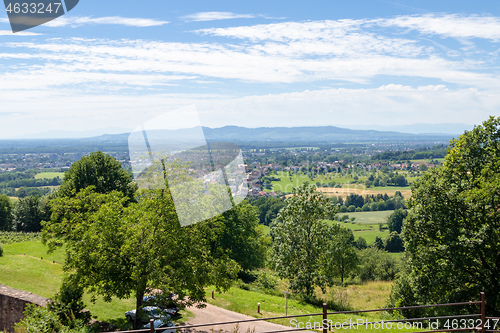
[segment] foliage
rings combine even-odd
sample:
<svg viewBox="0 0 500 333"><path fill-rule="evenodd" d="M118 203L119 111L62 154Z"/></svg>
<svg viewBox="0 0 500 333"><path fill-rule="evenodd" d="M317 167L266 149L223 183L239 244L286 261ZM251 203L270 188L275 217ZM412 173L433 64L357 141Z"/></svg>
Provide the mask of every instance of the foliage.
<svg viewBox="0 0 500 333"><path fill-rule="evenodd" d="M368 247L366 240L362 237L360 236L354 243L354 245L356 248L360 250L364 249Z"/></svg>
<svg viewBox="0 0 500 333"><path fill-rule="evenodd" d="M325 277L331 279L334 277L338 277L341 281L342 286L345 278L356 269L359 260L356 249L354 245L354 237L352 231L338 224L334 225L329 227L328 236L330 237L324 246L324 250L321 256L321 268ZM329 284L334 283L331 280Z"/></svg>
<svg viewBox="0 0 500 333"><path fill-rule="evenodd" d="M452 140L443 167L429 169L415 185L409 204L409 213L402 230L408 255L409 273L414 300L419 303L442 303L460 301L477 300L479 293L483 290L487 296L487 312L491 315L500 315L500 208L500 118L490 117L487 121L462 135L457 139Z"/></svg>
<svg viewBox="0 0 500 333"><path fill-rule="evenodd" d="M387 221L387 223L388 227L391 232L396 231L397 233L401 233L403 222L407 215L407 210L406 210L399 208L394 211L389 217Z"/></svg>
<svg viewBox="0 0 500 333"><path fill-rule="evenodd" d="M17 243L30 241L35 240L39 240L41 235L40 233L36 233L14 232L4 232L0 231L0 244L4 244Z"/></svg>
<svg viewBox="0 0 500 333"><path fill-rule="evenodd" d="M276 288L278 284L278 278L273 274L267 273L264 271L259 274L257 278L256 283L260 288L267 289L271 289L271 290Z"/></svg>
<svg viewBox="0 0 500 333"><path fill-rule="evenodd" d="M285 204L283 199L279 198L271 197L260 197L254 198L251 197L249 201L251 205L255 206L258 210L259 217L260 223L269 226L276 217L279 212L281 208L283 208Z"/></svg>
<svg viewBox="0 0 500 333"><path fill-rule="evenodd" d="M90 319L90 312L84 311L85 305L82 300L84 289L73 280L69 274L63 280L60 290L48 304L48 309L54 313L57 314L61 323L67 326L73 327L77 321L87 324Z"/></svg>
<svg viewBox="0 0 500 333"><path fill-rule="evenodd" d="M373 248L369 248L359 251L360 266L355 274L363 281L375 281L379 280L386 281L390 281L394 279L399 269L397 261L386 252Z"/></svg>
<svg viewBox="0 0 500 333"><path fill-rule="evenodd" d="M5 231L11 231L12 229L12 205L8 196L4 195L0 195L0 231L4 230Z"/></svg>
<svg viewBox="0 0 500 333"><path fill-rule="evenodd" d="M107 302L113 296L123 299L133 294L136 299L136 310L140 311L144 294L150 288L162 289L165 293L175 292L186 305L205 300L204 286L212 284L219 289L228 288L239 267L218 244L225 225L217 218L185 227L180 226L169 190L153 190L141 192L137 202L128 204L129 199L121 192L113 191L107 194L95 193L92 186L77 193L72 197L61 197L51 201L52 219L44 226L43 239L52 248L65 242L68 256L64 266L65 271L73 272L75 281L95 297L101 294ZM140 325L138 319L134 325L137 329Z"/></svg>
<svg viewBox="0 0 500 333"><path fill-rule="evenodd" d="M13 212L15 229L18 231L29 232L37 232L41 231L41 221L49 218L48 210L46 206L47 200L42 200L37 196L29 196L24 198L20 198L18 202L15 204Z"/></svg>
<svg viewBox="0 0 500 333"><path fill-rule="evenodd" d="M245 200L232 209L224 212L220 218L224 225L223 232L220 238L220 242L219 246L229 252L229 257L237 262L241 267L241 269L247 271L264 266L267 247L264 244L263 236L258 227L258 220L256 208L251 205Z"/></svg>
<svg viewBox="0 0 500 333"><path fill-rule="evenodd" d="M91 329L87 327L80 321L76 321L72 327L64 326L59 320L58 316L47 308L38 306L34 304L28 304L23 312L24 316L22 320L15 324L14 328L16 333L90 333Z"/></svg>
<svg viewBox="0 0 500 333"><path fill-rule="evenodd" d="M373 245L374 248L379 250L383 250L385 247L383 243L383 241L381 237L377 236L376 235Z"/></svg>
<svg viewBox="0 0 500 333"><path fill-rule="evenodd" d="M3 249L0 243L0 257L4 256L3 255Z"/></svg>
<svg viewBox="0 0 500 333"><path fill-rule="evenodd" d="M132 199L137 188L136 184L132 181L131 176L127 171L123 169L120 163L114 158L100 151L97 151L84 156L79 160L71 165L71 166L64 176L64 180L58 191L59 196L73 196L81 190L89 186L94 186L97 193L108 193L115 190L124 193L124 195Z"/></svg>
<svg viewBox="0 0 500 333"><path fill-rule="evenodd" d="M395 253L404 251L404 246L403 241L400 236L396 231L394 231L386 238L385 243L385 250L389 252Z"/></svg>
<svg viewBox="0 0 500 333"><path fill-rule="evenodd" d="M301 293L309 297L313 294L314 286L324 287L329 281L322 273L320 260L330 231L328 225L321 220L335 216L336 208L329 199L306 182L298 188L294 188L292 196L285 200L285 206L280 212L271 229L271 235L274 241L272 245L271 259L277 272L280 277L290 279L290 289L296 292Z"/></svg>

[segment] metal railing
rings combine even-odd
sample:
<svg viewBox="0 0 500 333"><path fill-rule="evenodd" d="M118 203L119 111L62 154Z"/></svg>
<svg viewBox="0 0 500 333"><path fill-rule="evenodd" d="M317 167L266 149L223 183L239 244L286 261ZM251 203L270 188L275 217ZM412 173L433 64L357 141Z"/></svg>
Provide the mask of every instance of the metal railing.
<svg viewBox="0 0 500 333"><path fill-rule="evenodd" d="M463 331L472 331L484 333L489 332L500 332L500 317L486 317L485 295L482 291L479 296L479 301L464 302L437 304L375 309L365 310L339 311L331 312L327 312L327 304L323 303L323 311L319 313L295 315L271 317L211 323L178 326L172 327L154 328L153 323L153 319L150 320L150 328L136 330L120 331L112 332L115 333L137 333L141 332L148 333L161 332L169 330L179 330L203 327L226 325L283 319L318 316L322 318L320 329L323 333L327 333L329 329L336 328L351 328L354 326L358 327L362 325L373 327L378 324L385 324L387 328L389 324L406 323L421 321L427 321L431 329L430 321L434 319L437 323L441 320L457 319L457 321L452 321L448 328L439 329L419 330L415 332L406 332L410 333L452 332ZM371 312L393 311L417 309L443 307L466 306L479 305L479 312L471 314L428 317L401 319L367 322L349 322L348 325L338 327L330 325L334 321L328 320L328 316L347 314L355 314ZM270 333L289 332L311 330L310 326L301 328L293 328L256 333ZM490 321L495 323L492 330ZM460 324L464 322L459 320L465 320L466 326ZM348 323L344 322L342 325Z"/></svg>

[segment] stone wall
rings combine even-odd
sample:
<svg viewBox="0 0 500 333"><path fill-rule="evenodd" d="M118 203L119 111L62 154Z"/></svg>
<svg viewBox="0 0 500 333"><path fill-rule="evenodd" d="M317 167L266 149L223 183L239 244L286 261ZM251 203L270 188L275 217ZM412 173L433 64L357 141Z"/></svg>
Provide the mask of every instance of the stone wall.
<svg viewBox="0 0 500 333"><path fill-rule="evenodd" d="M14 332L13 325L23 318L23 311L26 305L30 303L36 304L40 306L46 306L48 299L38 295L28 292L19 290L0 284L0 331L10 332Z"/></svg>

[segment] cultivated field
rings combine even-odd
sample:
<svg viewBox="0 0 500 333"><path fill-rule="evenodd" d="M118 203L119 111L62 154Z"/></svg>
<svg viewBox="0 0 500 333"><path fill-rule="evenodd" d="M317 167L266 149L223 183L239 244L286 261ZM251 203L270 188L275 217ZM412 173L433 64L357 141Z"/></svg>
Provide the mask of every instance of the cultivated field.
<svg viewBox="0 0 500 333"><path fill-rule="evenodd" d="M35 175L35 179L51 179L59 177L62 180L64 177L64 173L62 172L43 172Z"/></svg>

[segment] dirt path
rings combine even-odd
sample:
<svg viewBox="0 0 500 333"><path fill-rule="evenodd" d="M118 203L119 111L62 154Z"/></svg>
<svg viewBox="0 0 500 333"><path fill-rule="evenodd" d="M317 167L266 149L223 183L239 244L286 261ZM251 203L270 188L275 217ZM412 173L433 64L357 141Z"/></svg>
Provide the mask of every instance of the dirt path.
<svg viewBox="0 0 500 333"><path fill-rule="evenodd" d="M221 322L254 319L255 318L228 310L209 304L204 309L190 308L188 310L194 313L194 318L189 319L186 324L190 325ZM264 321L254 321L256 322L240 323L238 332L243 333L254 330L255 333L282 330L287 330L292 329L292 327L280 325ZM204 332L211 333L212 331L217 332L220 330L232 333L235 326L235 324L227 324L225 325L209 326L190 329L181 331L182 333L187 332ZM303 331L295 331L299 333Z"/></svg>

